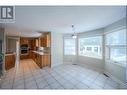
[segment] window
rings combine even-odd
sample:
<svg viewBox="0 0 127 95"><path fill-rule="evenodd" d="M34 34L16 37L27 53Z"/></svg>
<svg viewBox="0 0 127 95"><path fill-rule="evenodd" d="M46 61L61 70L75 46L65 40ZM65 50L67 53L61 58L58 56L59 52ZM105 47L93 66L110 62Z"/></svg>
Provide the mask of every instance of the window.
<svg viewBox="0 0 127 95"><path fill-rule="evenodd" d="M92 49L92 47L87 47L87 51L91 51Z"/></svg>
<svg viewBox="0 0 127 95"><path fill-rule="evenodd" d="M102 58L102 50L101 52L102 44L102 36L98 36L94 37L82 38L79 38L79 55L84 56L92 57L97 58Z"/></svg>
<svg viewBox="0 0 127 95"><path fill-rule="evenodd" d="M107 52L106 56L106 60L112 61L111 62L122 66L126 66L126 48L127 50L126 45L126 29L124 29L110 33L106 35L106 54Z"/></svg>
<svg viewBox="0 0 127 95"><path fill-rule="evenodd" d="M76 55L76 40L71 38L65 38L64 41L64 55Z"/></svg>
<svg viewBox="0 0 127 95"><path fill-rule="evenodd" d="M98 47L94 47L94 52L98 52Z"/></svg>

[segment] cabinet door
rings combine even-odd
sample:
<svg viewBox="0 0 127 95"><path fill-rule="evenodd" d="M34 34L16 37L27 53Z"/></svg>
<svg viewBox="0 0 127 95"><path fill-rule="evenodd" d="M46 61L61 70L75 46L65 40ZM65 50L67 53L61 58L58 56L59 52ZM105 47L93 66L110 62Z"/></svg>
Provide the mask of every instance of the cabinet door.
<svg viewBox="0 0 127 95"><path fill-rule="evenodd" d="M45 67L44 62L44 56L41 56L41 61L42 67Z"/></svg>
<svg viewBox="0 0 127 95"><path fill-rule="evenodd" d="M8 70L14 67L15 67L15 55L11 55L9 56L5 56L5 69Z"/></svg>
<svg viewBox="0 0 127 95"><path fill-rule="evenodd" d="M45 62L46 64L45 59L45 55L43 55L43 67L47 66L46 65Z"/></svg>
<svg viewBox="0 0 127 95"><path fill-rule="evenodd" d="M34 50L35 44L35 40L33 39L29 39L29 48L32 50Z"/></svg>
<svg viewBox="0 0 127 95"><path fill-rule="evenodd" d="M47 41L46 37L42 37L41 40L41 47L47 47Z"/></svg>
<svg viewBox="0 0 127 95"><path fill-rule="evenodd" d="M51 33L48 33L47 36L47 47L51 47Z"/></svg>
<svg viewBox="0 0 127 95"><path fill-rule="evenodd" d="M33 53L31 49L29 52L29 58L32 59L33 59Z"/></svg>
<svg viewBox="0 0 127 95"><path fill-rule="evenodd" d="M50 55L44 55L44 68L46 66L50 66Z"/></svg>
<svg viewBox="0 0 127 95"><path fill-rule="evenodd" d="M46 66L50 66L51 62L50 55L47 55L47 62Z"/></svg>
<svg viewBox="0 0 127 95"><path fill-rule="evenodd" d="M35 46L38 47L39 47L39 39L35 39Z"/></svg>
<svg viewBox="0 0 127 95"><path fill-rule="evenodd" d="M20 42L21 46L23 44L29 44L28 38L20 38Z"/></svg>

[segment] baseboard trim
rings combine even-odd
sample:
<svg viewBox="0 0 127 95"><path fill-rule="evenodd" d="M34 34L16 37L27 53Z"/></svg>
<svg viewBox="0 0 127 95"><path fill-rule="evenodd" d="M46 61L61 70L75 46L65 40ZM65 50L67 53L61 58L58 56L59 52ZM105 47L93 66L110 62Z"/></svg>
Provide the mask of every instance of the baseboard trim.
<svg viewBox="0 0 127 95"><path fill-rule="evenodd" d="M118 83L123 86L127 86L127 84L123 82L108 72L106 71L103 72L106 74L112 79Z"/></svg>
<svg viewBox="0 0 127 95"><path fill-rule="evenodd" d="M100 72L98 73L103 73L104 72L103 69L95 66L93 66L86 64L82 63L78 63L79 66L83 66L95 71Z"/></svg>

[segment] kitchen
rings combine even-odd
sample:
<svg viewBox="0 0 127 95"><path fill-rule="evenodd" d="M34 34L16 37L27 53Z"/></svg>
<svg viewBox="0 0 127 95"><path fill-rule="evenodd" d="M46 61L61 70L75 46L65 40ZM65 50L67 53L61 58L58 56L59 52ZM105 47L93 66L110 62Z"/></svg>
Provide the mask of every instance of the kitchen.
<svg viewBox="0 0 127 95"><path fill-rule="evenodd" d="M33 59L37 65L41 68L48 66L50 67L51 65L51 33L49 32L42 32L40 37L35 37L37 38L31 37L19 37L15 38L17 37L6 36L6 46L5 63L5 70L8 70L15 67L19 62L20 64L20 60L31 59ZM17 42L19 42L19 46L17 46Z"/></svg>

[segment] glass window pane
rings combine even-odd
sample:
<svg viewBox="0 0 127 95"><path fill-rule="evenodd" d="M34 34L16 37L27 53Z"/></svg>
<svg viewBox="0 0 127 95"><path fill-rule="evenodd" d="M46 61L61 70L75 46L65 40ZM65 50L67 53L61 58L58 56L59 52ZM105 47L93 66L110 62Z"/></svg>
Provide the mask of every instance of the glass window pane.
<svg viewBox="0 0 127 95"><path fill-rule="evenodd" d="M126 29L123 29L116 32L113 32L106 35L106 45L126 45Z"/></svg>
<svg viewBox="0 0 127 95"><path fill-rule="evenodd" d="M126 48L123 47L119 48L115 47L117 48L111 48L110 59L110 60L121 63L126 64Z"/></svg>
<svg viewBox="0 0 127 95"><path fill-rule="evenodd" d="M122 66L126 66L126 61L127 63L126 56L127 56L126 53L126 48L127 50L126 45L126 29L123 29L121 30L107 34L106 37L106 46L107 44L106 49L106 58L110 61L114 61L112 62L118 64Z"/></svg>
<svg viewBox="0 0 127 95"><path fill-rule="evenodd" d="M75 55L76 53L76 52L75 49L76 51L75 44L76 46L75 39L73 39L69 38L71 39L68 38L66 39L64 39L64 54L67 55Z"/></svg>
<svg viewBox="0 0 127 95"><path fill-rule="evenodd" d="M87 51L91 51L92 49L92 47L87 47Z"/></svg>
<svg viewBox="0 0 127 95"><path fill-rule="evenodd" d="M102 53L101 49L102 45L102 36L97 36L95 37L83 38L79 38L79 55L85 56L98 58L102 58Z"/></svg>

